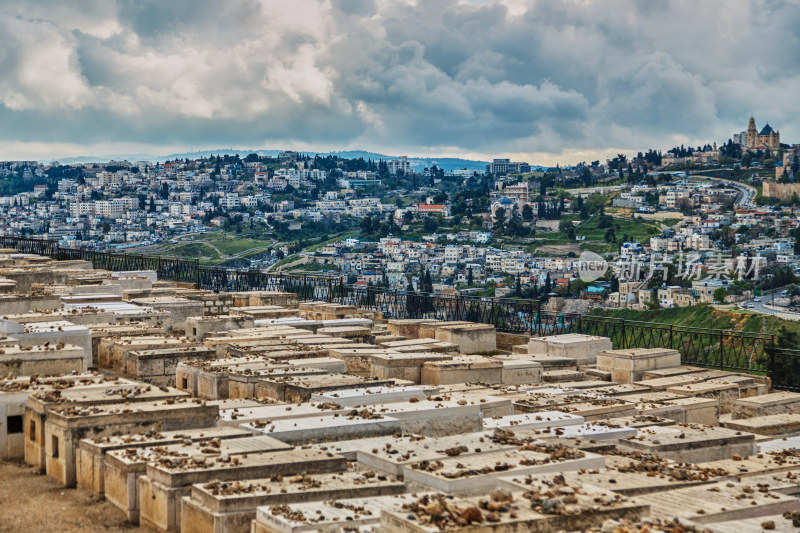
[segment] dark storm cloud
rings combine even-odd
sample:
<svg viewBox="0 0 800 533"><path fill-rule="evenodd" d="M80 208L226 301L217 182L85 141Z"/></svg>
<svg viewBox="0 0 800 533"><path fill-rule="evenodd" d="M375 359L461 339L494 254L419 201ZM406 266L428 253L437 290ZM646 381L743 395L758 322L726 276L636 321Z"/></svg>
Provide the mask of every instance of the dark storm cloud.
<svg viewBox="0 0 800 533"><path fill-rule="evenodd" d="M745 126L749 112L781 129L785 138L800 135L800 36L800 5L793 1L710 2L609 0L402 1L398 0L197 0L37 1L9 0L0 6L0 93L0 143L23 142L86 144L116 143L268 146L293 142L335 147L361 145L393 152L395 148L491 153L555 153L667 147L673 142L722 140Z"/></svg>

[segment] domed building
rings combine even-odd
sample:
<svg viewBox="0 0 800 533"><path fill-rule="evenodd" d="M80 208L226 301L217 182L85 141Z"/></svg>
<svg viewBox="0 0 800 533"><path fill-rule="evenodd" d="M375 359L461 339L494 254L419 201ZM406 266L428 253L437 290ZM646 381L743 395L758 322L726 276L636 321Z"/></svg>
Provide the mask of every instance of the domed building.
<svg viewBox="0 0 800 533"><path fill-rule="evenodd" d="M754 117L750 116L746 137L746 143L744 148L749 149L764 149L777 150L780 146L780 133L772 129L771 125L767 124L759 132L756 127Z"/></svg>

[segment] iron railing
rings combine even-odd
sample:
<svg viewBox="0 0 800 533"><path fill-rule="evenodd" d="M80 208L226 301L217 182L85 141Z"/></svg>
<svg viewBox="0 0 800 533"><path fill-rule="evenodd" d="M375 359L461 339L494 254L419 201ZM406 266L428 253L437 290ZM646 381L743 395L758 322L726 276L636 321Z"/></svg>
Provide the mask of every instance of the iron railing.
<svg viewBox="0 0 800 533"><path fill-rule="evenodd" d="M67 248L61 247L54 241L5 236L0 236L0 247L67 260L90 260L94 267L113 271L134 270L155 270L160 279L196 284L199 288L215 291L273 290L296 293L300 301L327 301L379 311L387 318L423 318L470 321L491 324L499 331L539 336L569 333L579 333L609 337L615 348L670 348L680 351L682 364L764 374L771 378L775 388L800 391L800 350L777 348L775 335L737 331L676 326L668 324L635 321L599 316L558 313L543 310L538 300L526 300L426 294L386 289L378 287L356 287L345 284L343 278L306 275L274 274L255 270L200 266L197 260Z"/></svg>
<svg viewBox="0 0 800 533"><path fill-rule="evenodd" d="M21 252L49 256L59 260L89 260L95 268L115 271L138 270L154 270L161 279L195 284L199 288L216 292L266 290L273 290L296 293L301 301L327 301L380 311L388 318L434 318L444 320L461 320L493 324L500 331L524 333L539 333L540 302L536 300L523 300L461 296L449 296L401 291L374 287L356 287L345 284L342 276L326 276L279 274L264 272L257 270L201 266L197 260L60 247L55 241L6 236L0 236L0 247L13 248Z"/></svg>
<svg viewBox="0 0 800 533"><path fill-rule="evenodd" d="M763 359L764 363L768 369L767 375L770 377L774 389L796 392L800 392L800 350L771 346L767 351Z"/></svg>
<svg viewBox="0 0 800 533"><path fill-rule="evenodd" d="M775 343L775 336L771 334L746 332L740 331L689 327L588 315L575 318L573 331L588 334L609 337L615 349L636 348L669 348L677 350L681 353L682 364L717 368L724 370L766 373L768 369L765 363L765 356Z"/></svg>

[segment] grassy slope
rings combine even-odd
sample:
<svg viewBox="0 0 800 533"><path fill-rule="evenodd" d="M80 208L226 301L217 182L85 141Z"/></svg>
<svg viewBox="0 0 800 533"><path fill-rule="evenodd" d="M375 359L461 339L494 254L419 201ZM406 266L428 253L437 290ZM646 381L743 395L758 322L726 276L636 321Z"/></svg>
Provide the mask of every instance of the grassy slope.
<svg viewBox="0 0 800 533"><path fill-rule="evenodd" d="M707 304L697 306L647 311L638 311L622 309L608 310L596 310L592 314L639 321L663 323L691 327L717 329L730 329L738 331L772 333L776 335L781 326L786 326L788 330L800 332L800 322L788 321L771 316L739 311L718 310Z"/></svg>
<svg viewBox="0 0 800 533"><path fill-rule="evenodd" d="M590 218L575 227L575 235L586 237L586 241L580 242L580 249L593 251L599 253L607 253L616 251L619 246L615 243L605 243L606 228L599 228L599 217L595 216ZM630 239L644 243L649 242L649 237L660 233L657 225L649 221L642 221L631 219L614 218L612 218L617 238L621 239L626 234ZM567 238L565 233L560 232L553 233L537 233L536 238L536 243L524 249L530 253L535 253L540 246L552 244L567 244L576 242Z"/></svg>
<svg viewBox="0 0 800 533"><path fill-rule="evenodd" d="M620 238L626 234L632 239L641 242L649 242L649 237L660 233L659 229L653 224L649 222L629 219L612 218L617 238ZM602 241L604 240L607 229L598 227L599 221L599 217L592 217L578 226L575 231L576 235L581 236L585 236L587 240L594 241ZM619 225L619 229L615 228Z"/></svg>

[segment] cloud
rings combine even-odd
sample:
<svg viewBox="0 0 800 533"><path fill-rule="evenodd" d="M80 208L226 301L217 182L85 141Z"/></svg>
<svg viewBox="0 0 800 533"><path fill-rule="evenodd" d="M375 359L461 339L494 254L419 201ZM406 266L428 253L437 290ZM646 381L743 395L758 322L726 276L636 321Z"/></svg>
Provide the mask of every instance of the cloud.
<svg viewBox="0 0 800 533"><path fill-rule="evenodd" d="M745 127L749 113L779 129L788 141L800 136L800 34L800 6L796 1L756 0L747 3L615 0L232 0L223 3L209 0L6 0L0 7L0 116L0 157L13 158L35 145L37 155L50 143L56 152L74 147L138 146L159 153L159 146L214 147L237 145L256 147L370 148L390 153L513 154L550 162L597 154L670 147L674 142L699 143L722 141Z"/></svg>

